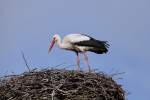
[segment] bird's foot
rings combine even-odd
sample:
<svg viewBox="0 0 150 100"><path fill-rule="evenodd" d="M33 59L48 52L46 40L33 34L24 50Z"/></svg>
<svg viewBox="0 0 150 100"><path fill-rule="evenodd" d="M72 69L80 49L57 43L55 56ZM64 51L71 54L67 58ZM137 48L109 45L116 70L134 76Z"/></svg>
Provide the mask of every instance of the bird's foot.
<svg viewBox="0 0 150 100"><path fill-rule="evenodd" d="M87 73L91 73L92 71L91 72L91 68L88 64L88 69L86 71Z"/></svg>
<svg viewBox="0 0 150 100"><path fill-rule="evenodd" d="M80 72L80 68L78 66L77 71L78 72Z"/></svg>

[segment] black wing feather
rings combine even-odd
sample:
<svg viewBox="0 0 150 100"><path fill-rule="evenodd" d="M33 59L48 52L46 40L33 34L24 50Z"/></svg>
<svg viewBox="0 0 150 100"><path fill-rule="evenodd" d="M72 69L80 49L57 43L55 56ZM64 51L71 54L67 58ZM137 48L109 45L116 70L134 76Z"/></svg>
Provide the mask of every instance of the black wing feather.
<svg viewBox="0 0 150 100"><path fill-rule="evenodd" d="M103 41L97 40L89 36L88 37L91 39L89 40L83 41L72 43L75 45L79 46L83 46L94 47L88 51L90 51L100 54L109 52L108 51L109 45L107 42L108 41ZM88 35L84 35L86 36Z"/></svg>

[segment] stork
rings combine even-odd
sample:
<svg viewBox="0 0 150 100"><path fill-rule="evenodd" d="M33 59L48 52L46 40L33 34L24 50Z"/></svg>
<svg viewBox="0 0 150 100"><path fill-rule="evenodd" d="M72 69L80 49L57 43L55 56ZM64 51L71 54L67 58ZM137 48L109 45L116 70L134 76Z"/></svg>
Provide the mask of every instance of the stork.
<svg viewBox="0 0 150 100"><path fill-rule="evenodd" d="M85 61L88 67L88 71L90 72L91 70L86 52L89 51L99 54L107 53L108 51L109 43L108 45L107 41L103 41L97 40L87 35L83 34L82 34L76 33L78 34L72 34L66 35L62 41L61 42L61 37L57 34L56 34L53 36L51 44L48 51L49 52L51 51L55 43L59 46L59 48L67 50L70 50L75 52L77 56L77 71L80 71L80 62L79 53L82 53L84 56Z"/></svg>

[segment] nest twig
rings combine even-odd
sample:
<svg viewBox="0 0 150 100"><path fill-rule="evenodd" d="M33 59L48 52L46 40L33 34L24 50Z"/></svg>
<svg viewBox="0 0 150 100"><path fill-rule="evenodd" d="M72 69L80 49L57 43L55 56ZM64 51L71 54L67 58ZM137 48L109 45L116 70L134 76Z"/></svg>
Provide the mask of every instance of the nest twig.
<svg viewBox="0 0 150 100"><path fill-rule="evenodd" d="M64 70L48 69L44 70L38 71L32 71L24 73L20 75L7 76L0 80L0 100L125 100L125 95L124 97L125 92L122 88L121 85L119 85L110 77L102 73L88 73L72 71L67 70L63 69Z"/></svg>

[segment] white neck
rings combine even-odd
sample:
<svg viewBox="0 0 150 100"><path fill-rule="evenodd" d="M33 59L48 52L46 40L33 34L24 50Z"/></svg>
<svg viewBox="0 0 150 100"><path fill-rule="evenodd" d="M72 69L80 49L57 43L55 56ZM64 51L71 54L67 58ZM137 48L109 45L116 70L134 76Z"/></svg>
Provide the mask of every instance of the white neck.
<svg viewBox="0 0 150 100"><path fill-rule="evenodd" d="M63 48L64 47L62 42L61 41L61 37L59 35L57 38L56 44L60 47L58 48Z"/></svg>

